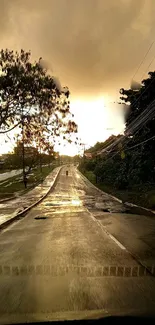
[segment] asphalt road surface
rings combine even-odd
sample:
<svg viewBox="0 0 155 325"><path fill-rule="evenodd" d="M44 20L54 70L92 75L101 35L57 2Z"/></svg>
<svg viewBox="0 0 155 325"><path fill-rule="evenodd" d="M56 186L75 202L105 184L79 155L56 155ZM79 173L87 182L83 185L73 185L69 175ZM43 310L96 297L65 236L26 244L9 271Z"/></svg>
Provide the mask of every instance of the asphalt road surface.
<svg viewBox="0 0 155 325"><path fill-rule="evenodd" d="M54 188L45 200L33 209L23 218L0 232L0 321L4 323L24 321L49 320L60 318L91 318L102 315L155 314L155 278L144 269L137 259L135 259L125 246L125 242L121 243L110 231L100 219L100 215L106 219L111 218L111 214L122 216L125 211L121 203L106 194L100 192L95 188L77 171L74 166L62 168ZM66 177L66 168L70 173ZM131 234L132 242L132 234L128 233L128 238Z"/></svg>

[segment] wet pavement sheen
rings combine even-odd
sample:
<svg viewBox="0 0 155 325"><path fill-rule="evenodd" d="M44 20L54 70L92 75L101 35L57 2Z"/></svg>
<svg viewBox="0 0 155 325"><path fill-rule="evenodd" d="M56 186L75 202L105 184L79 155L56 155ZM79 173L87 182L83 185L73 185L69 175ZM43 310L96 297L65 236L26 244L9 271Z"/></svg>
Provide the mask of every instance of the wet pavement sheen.
<svg viewBox="0 0 155 325"><path fill-rule="evenodd" d="M66 176L66 168L63 167L52 191L42 202L31 210L24 218L5 229L0 234L0 317L5 320L9 312L9 322L13 318L23 319L32 321L54 317L55 313L78 312L103 311L103 314L121 314L155 312L155 278L133 258L126 248L124 240L123 247L114 237L114 222L111 218L113 212L121 218L123 216L124 208L121 203L108 195L100 192L82 177L75 167L69 167L69 176ZM113 236L109 235L106 230L113 224ZM129 242L130 233L125 232ZM111 212L104 213L105 209Z"/></svg>

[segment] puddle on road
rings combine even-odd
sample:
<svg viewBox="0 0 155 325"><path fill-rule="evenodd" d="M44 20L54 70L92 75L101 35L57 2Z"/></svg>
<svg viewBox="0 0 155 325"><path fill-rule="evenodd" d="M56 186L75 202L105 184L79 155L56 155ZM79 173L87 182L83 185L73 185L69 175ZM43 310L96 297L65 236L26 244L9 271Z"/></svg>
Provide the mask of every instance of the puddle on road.
<svg viewBox="0 0 155 325"><path fill-rule="evenodd" d="M100 205L96 204L95 205L94 207L103 212L108 213L124 213L128 210L123 206L122 205L118 206L117 204L101 204L103 205L99 204Z"/></svg>
<svg viewBox="0 0 155 325"><path fill-rule="evenodd" d="M58 203L46 203L45 206L58 206L63 204L59 202L60 203L56 202Z"/></svg>
<svg viewBox="0 0 155 325"><path fill-rule="evenodd" d="M86 192L85 191L80 189L76 187L75 187L77 191L79 196L85 196L86 194Z"/></svg>
<svg viewBox="0 0 155 325"><path fill-rule="evenodd" d="M74 198L64 197L60 195L61 196L57 196L57 199L52 201L45 202L44 205L46 208L50 207L54 209L55 208L79 206L84 206L90 210L91 209L96 209L106 213L122 213L126 212L126 208L121 204L112 200L106 199L100 196L97 197L89 195L83 195L77 198L77 197Z"/></svg>
<svg viewBox="0 0 155 325"><path fill-rule="evenodd" d="M38 220L44 220L48 218L49 217L43 216L38 216L33 219Z"/></svg>
<svg viewBox="0 0 155 325"><path fill-rule="evenodd" d="M66 200L54 202L49 202L45 203L45 206L55 207L68 206L72 206L70 207L74 206L78 206L82 205L82 202L80 200L76 199L72 199L67 201L64 201Z"/></svg>
<svg viewBox="0 0 155 325"><path fill-rule="evenodd" d="M86 206L89 210L92 209L93 209L107 213L123 213L127 212L127 210L124 206L124 205L118 202L111 199L109 201L109 196L108 199L106 195L106 197L100 196L85 196L82 201L84 206Z"/></svg>

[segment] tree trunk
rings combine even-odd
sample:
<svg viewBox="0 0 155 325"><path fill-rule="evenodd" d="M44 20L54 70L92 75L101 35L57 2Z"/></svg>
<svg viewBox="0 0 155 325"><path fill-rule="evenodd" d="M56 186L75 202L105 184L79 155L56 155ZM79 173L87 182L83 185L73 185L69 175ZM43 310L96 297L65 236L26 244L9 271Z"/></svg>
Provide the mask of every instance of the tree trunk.
<svg viewBox="0 0 155 325"><path fill-rule="evenodd" d="M22 163L23 175L23 179L24 187L27 188L27 180L25 170L25 155L24 140L24 123L23 112L23 108L22 111Z"/></svg>
<svg viewBox="0 0 155 325"><path fill-rule="evenodd" d="M41 183L43 181L42 170L42 162L41 151L41 147L40 149L40 160L39 158L40 163L40 167L41 179Z"/></svg>
<svg viewBox="0 0 155 325"><path fill-rule="evenodd" d="M51 157L49 155L49 169L51 166Z"/></svg>

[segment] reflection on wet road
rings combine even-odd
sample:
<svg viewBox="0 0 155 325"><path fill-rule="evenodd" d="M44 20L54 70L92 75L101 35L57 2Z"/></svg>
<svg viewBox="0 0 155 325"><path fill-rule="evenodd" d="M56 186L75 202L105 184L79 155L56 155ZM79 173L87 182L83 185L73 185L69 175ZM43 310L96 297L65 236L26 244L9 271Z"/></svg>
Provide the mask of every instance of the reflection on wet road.
<svg viewBox="0 0 155 325"><path fill-rule="evenodd" d="M103 316L108 313L112 314L150 312L155 310L155 280L131 255L125 247L106 232L102 224L98 222L100 213L104 214L104 209L119 214L124 211L124 207L108 195L100 192L86 181L74 167L68 168L70 174L66 177L66 168L63 167L53 190L44 201L30 211L27 216L0 233L0 313L1 319L6 320L9 312L9 321L18 319L26 321L53 319L58 315L63 318L66 312L68 316L73 312L88 314L93 311L94 313L101 312ZM98 218L93 217L98 214Z"/></svg>

